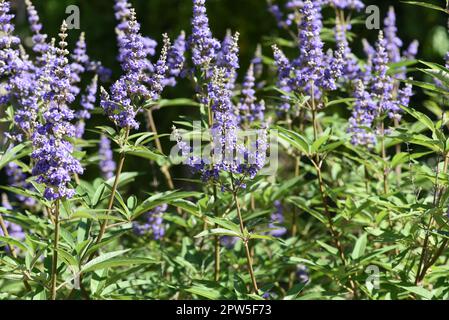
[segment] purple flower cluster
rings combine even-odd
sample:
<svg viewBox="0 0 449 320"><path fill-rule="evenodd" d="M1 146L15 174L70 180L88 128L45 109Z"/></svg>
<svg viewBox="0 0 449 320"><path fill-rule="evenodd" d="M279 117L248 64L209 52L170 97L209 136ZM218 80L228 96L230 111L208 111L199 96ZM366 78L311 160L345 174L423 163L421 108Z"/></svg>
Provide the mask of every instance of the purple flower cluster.
<svg viewBox="0 0 449 320"><path fill-rule="evenodd" d="M384 21L384 31L379 33L379 38L375 47L371 46L365 39L363 42L364 50L367 57L367 62L365 66L365 70L359 77L364 83L358 83L354 95L356 101L354 105L353 114L349 121L349 127L348 131L352 134L352 143L373 147L376 142L377 129L378 123L385 114L388 118L397 122L401 119L401 110L400 106L408 106L410 99L413 94L411 85L407 84L401 88L399 79L406 79L406 71L403 67L396 72L397 76L395 79L389 72L390 64L413 59L417 53L419 45L417 41L413 41L407 49L401 54L401 50L403 43L397 35L396 18L393 7L391 7Z"/></svg>
<svg viewBox="0 0 449 320"><path fill-rule="evenodd" d="M209 21L206 12L206 8L205 6L206 0L193 0L192 34L189 38L189 44L192 54L192 59L194 66L199 68L204 73L208 73L210 70L210 65L220 50L221 46L219 41L213 37L212 33L209 26Z"/></svg>
<svg viewBox="0 0 449 320"><path fill-rule="evenodd" d="M221 237L220 238L220 242L222 246L228 249L232 249L235 245L237 242L239 238L238 237L228 236L223 236Z"/></svg>
<svg viewBox="0 0 449 320"><path fill-rule="evenodd" d="M299 265L297 266L296 275L300 283L305 284L307 284L310 280L309 270L308 270L307 266L303 265Z"/></svg>
<svg viewBox="0 0 449 320"><path fill-rule="evenodd" d="M339 46L342 50L342 56L343 62L342 75L345 81L353 81L361 76L362 73L358 64L357 58L353 54L348 42L347 37L347 32L352 28L351 24L338 23L335 28L336 41Z"/></svg>
<svg viewBox="0 0 449 320"><path fill-rule="evenodd" d="M166 86L176 86L176 77L182 76L184 68L185 60L185 54L187 46L186 40L186 36L183 30L175 40L172 46L169 50L167 56L167 64L169 76L164 80Z"/></svg>
<svg viewBox="0 0 449 320"><path fill-rule="evenodd" d="M253 119L258 118L263 119L264 104L256 102L254 86L254 66L251 67L243 86L241 102L237 106L233 102L235 83L239 66L238 32L233 37L229 31L221 45L213 36L209 27L204 0L193 0L194 8L192 24L192 35L189 39L189 47L192 52L193 64L203 72L199 78L201 85L198 94L200 102L211 110L212 121L210 129L211 154L201 156L195 153L190 144L184 140L179 131L174 128L174 133L185 164L189 165L195 172L200 172L204 181L217 180L222 172L240 175L242 179L246 177L254 178L256 174L265 164L267 145L266 129L258 130L257 140L245 145L239 136L241 128L239 113L241 109L245 109L244 116ZM241 186L245 185L240 180L235 182ZM259 69L261 61L257 61Z"/></svg>
<svg viewBox="0 0 449 320"><path fill-rule="evenodd" d="M280 237L286 234L288 230L284 227L280 227L284 222L285 220L283 212L283 207L281 202L277 200L274 203L276 210L275 212L271 214L269 226L270 229L274 229L269 232L272 236L276 237Z"/></svg>
<svg viewBox="0 0 449 320"><path fill-rule="evenodd" d="M255 79L254 64L251 64L248 70L242 85L242 97L238 105L239 113L239 119L241 123L245 123L249 124L255 121L264 121L265 102L262 100L258 101L255 95Z"/></svg>
<svg viewBox="0 0 449 320"><path fill-rule="evenodd" d="M37 58L38 62L43 62L42 56L48 51L49 47L47 40L48 36L41 32L43 27L41 23L39 18L38 13L31 1L32 0L26 0L27 9L28 13L28 20L30 24L31 30L33 34L32 38L33 46L33 50L38 56Z"/></svg>
<svg viewBox="0 0 449 320"><path fill-rule="evenodd" d="M166 227L163 222L164 222L163 215L167 210L168 207L166 203L162 205L157 207L145 214L144 217L145 222L143 223L137 222L133 222L133 229L135 234L141 236L147 234L150 230L155 240L159 240L165 235Z"/></svg>
<svg viewBox="0 0 449 320"><path fill-rule="evenodd" d="M377 113L377 105L370 94L365 89L363 82L359 80L356 84L356 89L354 95L356 101L354 104L352 115L349 121L349 131L352 135L352 139L351 142L355 145L364 145L368 147L373 147L376 143L376 136L372 129Z"/></svg>
<svg viewBox="0 0 449 320"><path fill-rule="evenodd" d="M334 6L335 8L342 9L350 9L358 11L361 11L365 6L362 1L358 0L328 0L328 4Z"/></svg>
<svg viewBox="0 0 449 320"><path fill-rule="evenodd" d="M69 187L72 174L81 174L83 170L78 160L73 157L73 146L67 139L75 136L75 128L70 122L74 117L74 112L67 106L75 100L71 90L71 70L66 57L68 53L66 47L67 27L64 21L61 28L59 49L52 43L46 55L47 61L41 79L43 94L43 104L42 119L32 136L33 150L31 157L35 163L31 173L37 177L36 181L45 185L44 195L46 199L53 200L73 196L75 191Z"/></svg>
<svg viewBox="0 0 449 320"><path fill-rule="evenodd" d="M107 180L113 177L116 169L116 164L113 158L113 153L111 149L111 142L106 136L102 135L100 139L99 148L99 154L100 162L99 164L102 175L105 180Z"/></svg>
<svg viewBox="0 0 449 320"><path fill-rule="evenodd" d="M24 231L21 226L12 222L5 220L4 223L7 231L10 237L14 238L17 240L24 240L26 236L25 232ZM13 210L13 208L9 202L9 201L6 194L1 194L2 199L1 200L1 206L6 209L9 210ZM1 227L0 229L0 236L5 236L4 232L3 231Z"/></svg>
<svg viewBox="0 0 449 320"><path fill-rule="evenodd" d="M344 56L345 48L341 44L335 55L330 51L326 55L323 51L324 44L320 36L322 25L321 4L307 0L300 9L301 19L299 27L299 38L298 42L299 50L299 56L290 62L278 48L274 46L274 51L275 63L278 68L279 81L279 85L284 91L302 93L311 96L315 99L319 99L324 91L336 90L336 80L341 76L344 64Z"/></svg>
<svg viewBox="0 0 449 320"><path fill-rule="evenodd" d="M368 46L368 51L371 56L372 65L370 69L372 72L365 85L359 83L354 95L356 102L353 110L353 114L349 121L349 132L353 133L352 142L356 144L372 146L376 143L376 128L373 128L377 119L385 115L392 119L400 120L401 116L401 105L407 106L412 95L412 87L408 84L402 88L398 89L394 78L388 74L389 57L387 47L387 41L383 36L382 30L379 34L379 37L374 54ZM369 86L369 92L366 91L366 86Z"/></svg>
<svg viewBox="0 0 449 320"><path fill-rule="evenodd" d="M307 1L303 0L290 0L286 2L284 8L286 12L285 14L280 6L274 3L270 0L269 2L268 11L272 14L275 19L279 28L288 28L296 22L301 19L302 15L301 13L298 17L298 12L305 6ZM348 9L349 10L361 11L365 6L362 1L358 0L314 0L313 2L315 6L319 7L326 6L330 6L342 10Z"/></svg>
<svg viewBox="0 0 449 320"><path fill-rule="evenodd" d="M135 118L140 109L140 105L145 101L150 100L157 100L163 90L168 69L167 65L168 51L170 46L170 42L167 36L164 36L164 45L162 49L160 58L154 67L147 59L148 55L154 54L154 44L151 39L143 37L140 33L140 26L136 19L136 13L130 6L126 0L116 0L116 4L114 7L116 11L116 18L120 21L117 28L119 51L119 59L124 74L111 86L111 96L104 90L102 90L101 99L101 104L109 118L119 127L137 129L139 125Z"/></svg>
<svg viewBox="0 0 449 320"><path fill-rule="evenodd" d="M76 124L76 128L75 135L77 138L81 138L84 134L85 128L85 120L90 119L91 117L91 111L94 109L97 98L96 97L98 89L98 77L96 74L92 79L91 83L86 87L86 92L81 96L81 100L80 102L82 109L76 112L75 117L79 120Z"/></svg>
<svg viewBox="0 0 449 320"><path fill-rule="evenodd" d="M238 44L239 36L238 31L233 37L229 31L228 31L221 45L221 49L216 58L216 66L223 68L225 71L225 76L227 80L230 90L234 89L235 82L237 77L237 69L239 69L239 56L238 58L239 50Z"/></svg>
<svg viewBox="0 0 449 320"><path fill-rule="evenodd" d="M36 81L35 83L34 67L28 58L24 50L20 45L20 39L13 35L14 27L11 22L14 16L9 13L10 7L9 2L5 1L0 1L0 8L0 80L2 80L0 98L0 105L10 103L17 107L17 112L15 115L16 127L19 131L8 135L9 138L21 142L24 134L29 137L34 127L37 114L38 103L36 95L34 94Z"/></svg>
<svg viewBox="0 0 449 320"><path fill-rule="evenodd" d="M24 231L21 226L12 222L6 221L4 221L6 229L7 229L9 236L16 239L17 240L23 240L27 237ZM4 207L11 210L13 208L7 207L8 205L3 202L2 205ZM5 236L3 232L2 228L0 228L0 236L4 237Z"/></svg>

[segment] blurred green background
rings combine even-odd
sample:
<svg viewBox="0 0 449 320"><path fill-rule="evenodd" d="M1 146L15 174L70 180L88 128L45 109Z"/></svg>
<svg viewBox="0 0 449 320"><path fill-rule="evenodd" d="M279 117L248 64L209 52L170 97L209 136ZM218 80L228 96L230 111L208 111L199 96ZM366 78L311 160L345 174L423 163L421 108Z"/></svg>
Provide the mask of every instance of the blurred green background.
<svg viewBox="0 0 449 320"><path fill-rule="evenodd" d="M70 5L78 5L81 13L81 30L71 30L69 36L72 48L81 31L85 31L89 54L93 59L102 61L105 66L113 69L113 78L120 76L120 67L116 61L117 49L114 30L116 23L113 10L114 0L33 0L44 25L44 32L53 37L57 36L60 24L66 16L66 7ZM222 39L228 29L240 32L241 62L242 69L240 73L241 77L253 55L258 43L264 44L263 53L271 58L271 53L269 36L289 38L286 32L277 28L275 20L267 9L266 0L207 0L207 6L211 27L216 37ZM449 50L449 39L447 31L447 17L444 13L410 5L391 0L392 1L365 1L366 6L373 4L380 7L382 22L390 5L396 6L398 33L406 45L416 38L420 41L419 58L442 63L444 54ZM129 0L137 10L138 19L142 26L142 33L160 42L162 33L166 32L174 39L182 29L190 35L190 23L192 12L192 0ZM17 31L29 44L31 35L28 26L24 0L12 0L13 8L16 14ZM168 132L172 125L172 121L177 120L180 114L188 114L191 110L172 109L155 113L155 118L161 132ZM377 30L367 30L363 24L355 25L352 32L357 35L352 45L356 54L363 59L361 39L366 37L372 44L377 37ZM153 166L149 166L140 159L128 159L127 170L145 167L149 175L141 180L147 191L149 185L156 187L152 178L150 182L148 176L157 178L160 172ZM166 97L193 97L193 91L190 85L184 81L175 90L171 89L164 93ZM97 168L90 166L86 174L89 178L98 175ZM413 106L419 105L424 96L418 95L413 102ZM325 12L325 18L333 18L333 11ZM446 1L434 1L430 3L444 6ZM279 0L275 3L282 5L287 1ZM356 15L364 19L364 12ZM163 179L159 176L158 180L163 184Z"/></svg>

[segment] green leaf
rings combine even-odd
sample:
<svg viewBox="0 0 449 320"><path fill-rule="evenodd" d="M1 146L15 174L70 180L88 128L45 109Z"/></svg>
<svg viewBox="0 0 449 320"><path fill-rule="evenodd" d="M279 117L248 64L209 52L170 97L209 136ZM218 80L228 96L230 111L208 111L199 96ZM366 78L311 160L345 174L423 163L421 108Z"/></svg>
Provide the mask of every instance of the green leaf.
<svg viewBox="0 0 449 320"><path fill-rule="evenodd" d="M118 257L120 258L112 258L105 261L99 262L95 264L88 267L85 266L83 269L83 272L90 272L107 268L117 267L121 267L133 265L154 264L158 262L154 260L149 258L122 258Z"/></svg>
<svg viewBox="0 0 449 320"><path fill-rule="evenodd" d="M194 287L187 289L186 290L186 291L199 296L212 300L217 300L222 298L222 294L220 292L213 289L204 287L194 286Z"/></svg>
<svg viewBox="0 0 449 320"><path fill-rule="evenodd" d="M431 292L426 289L422 287L416 286L402 286L400 287L411 293L416 294L419 296L429 300L432 299L433 295Z"/></svg>
<svg viewBox="0 0 449 320"><path fill-rule="evenodd" d="M295 132L278 126L274 126L276 127L274 128L278 130L278 132L272 131L276 133L280 139L286 142L301 152L307 155L311 154L311 143L309 140L298 133Z"/></svg>
<svg viewBox="0 0 449 320"><path fill-rule="evenodd" d="M284 300L292 300L296 299L299 294L303 291L307 283L300 283L295 285L289 290L284 298Z"/></svg>
<svg viewBox="0 0 449 320"><path fill-rule="evenodd" d="M238 232L222 228L215 228L213 229L205 230L194 237L197 238L213 235L228 236L243 238L243 235L242 235Z"/></svg>
<svg viewBox="0 0 449 320"><path fill-rule="evenodd" d="M411 115L416 119L423 124L433 132L435 132L436 129L434 124L432 120L426 115L411 108L407 107L401 106L402 109Z"/></svg>
<svg viewBox="0 0 449 320"><path fill-rule="evenodd" d="M327 244L319 240L316 241L316 242L327 251L332 254L335 255L338 253L338 249Z"/></svg>
<svg viewBox="0 0 449 320"><path fill-rule="evenodd" d="M26 252L27 250L28 252L28 247L21 242L11 237L8 237L0 236L0 243L3 242L11 246L20 248L22 250Z"/></svg>
<svg viewBox="0 0 449 320"><path fill-rule="evenodd" d="M449 12L444 8L440 7L430 3L414 1L402 1L402 2L407 4L419 6L443 12L447 14Z"/></svg>
<svg viewBox="0 0 449 320"><path fill-rule="evenodd" d="M124 152L127 154L147 159L154 161L159 165L163 165L167 163L167 159L165 156L151 150L143 146L128 146L124 148Z"/></svg>
<svg viewBox="0 0 449 320"><path fill-rule="evenodd" d="M22 143L8 150L2 155L0 157L0 170L7 164L13 161L23 157L29 153L29 151L25 150L24 149L29 145L25 143Z"/></svg>
<svg viewBox="0 0 449 320"><path fill-rule="evenodd" d="M135 210L133 211L132 220L135 220L139 216L144 213L159 205L164 204L169 204L173 201L190 197L199 197L203 194L198 192L179 191L175 190L156 194L149 197L144 202L137 206Z"/></svg>
<svg viewBox="0 0 449 320"><path fill-rule="evenodd" d="M353 260L355 260L364 255L366 249L367 243L367 235L365 232L363 235L358 238L356 242L353 250L351 256Z"/></svg>
<svg viewBox="0 0 449 320"><path fill-rule="evenodd" d="M103 254L93 259L89 262L84 265L81 269L82 272L86 272L86 270L94 270L99 269L95 267L98 265L102 265L109 260L113 259L115 257L122 255L130 250L131 249L127 249L125 250L120 250Z"/></svg>

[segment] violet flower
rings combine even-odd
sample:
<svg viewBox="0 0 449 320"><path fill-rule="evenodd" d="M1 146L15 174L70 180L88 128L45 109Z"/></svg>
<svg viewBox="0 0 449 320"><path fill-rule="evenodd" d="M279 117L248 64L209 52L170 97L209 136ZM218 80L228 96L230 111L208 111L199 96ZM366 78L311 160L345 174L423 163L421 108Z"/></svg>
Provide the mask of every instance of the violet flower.
<svg viewBox="0 0 449 320"><path fill-rule="evenodd" d="M105 180L111 179L114 176L116 168L116 164L113 158L113 153L111 147L111 142L106 136L102 135L100 139L99 148L99 156L100 160L99 165L102 175Z"/></svg>
<svg viewBox="0 0 449 320"><path fill-rule="evenodd" d="M280 237L286 234L287 233L287 229L285 227L281 227L285 220L283 213L283 207L281 202L277 200L274 203L276 210L275 212L271 214L270 219L269 228L270 228L274 229L269 232L272 236L276 237Z"/></svg>
<svg viewBox="0 0 449 320"><path fill-rule="evenodd" d="M68 139L75 136L75 128L70 122L74 117L74 112L67 106L75 99L71 92L70 75L71 70L66 57L68 53L66 49L67 26L64 20L61 28L59 48L55 48L52 44L49 50L48 60L45 67L44 76L41 80L45 89L43 94L44 100L42 119L32 136L33 150L31 157L34 161L34 166L31 173L38 178L35 180L45 186L44 197L49 200L54 200L73 197L75 191L69 187L72 174L81 174L83 170L79 162L73 155L73 147Z"/></svg>
<svg viewBox="0 0 449 320"><path fill-rule="evenodd" d="M135 234L141 236L145 235L151 231L152 237L153 235L154 240L160 240L165 235L166 227L164 224L163 215L167 210L168 207L166 203L156 207L152 210L144 214L144 222L142 223L137 221L133 222L133 229Z"/></svg>

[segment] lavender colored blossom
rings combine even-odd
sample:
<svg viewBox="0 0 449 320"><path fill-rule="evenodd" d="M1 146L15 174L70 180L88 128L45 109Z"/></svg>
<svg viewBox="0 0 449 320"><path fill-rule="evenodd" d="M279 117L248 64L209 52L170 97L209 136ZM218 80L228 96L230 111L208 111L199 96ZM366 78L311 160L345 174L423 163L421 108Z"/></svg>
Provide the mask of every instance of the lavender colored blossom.
<svg viewBox="0 0 449 320"><path fill-rule="evenodd" d="M125 12L119 11L124 8L118 4L128 3L124 0L117 0L115 8L117 16L124 20L120 22L118 29L120 29L118 40L120 55L119 59L124 74L111 86L111 95L104 89L101 90L101 105L110 119L119 127L126 128L137 129L139 125L135 118L140 109L140 105L145 101L150 99L154 100L158 99L164 87L164 82L168 69L166 64L168 51L170 44L168 37L164 34L164 45L159 59L156 65L152 70L152 74L148 74L147 45L145 40L140 33L140 26L136 19L135 9L131 8Z"/></svg>
<svg viewBox="0 0 449 320"><path fill-rule="evenodd" d="M34 161L34 166L31 173L37 177L36 182L45 185L44 195L47 200L54 200L73 197L75 191L69 187L72 174L81 174L83 170L78 160L73 157L73 146L67 139L75 136L75 128L70 122L74 117L74 112L67 106L75 99L70 90L71 70L66 57L68 53L66 39L67 26L64 21L61 28L59 48L53 46L49 50L52 54L47 56L48 60L46 64L42 81L46 90L43 95L44 101L42 119L32 136L33 150L31 157Z"/></svg>
<svg viewBox="0 0 449 320"><path fill-rule="evenodd" d="M47 34L41 33L42 29L42 25L39 18L38 13L31 1L32 0L25 0L27 6L28 16L28 20L30 24L31 30L33 34L32 38L33 44L33 51L39 55L37 59L42 62L42 56L47 52L49 48L49 44L47 41Z"/></svg>
<svg viewBox="0 0 449 320"><path fill-rule="evenodd" d="M22 62L20 58L20 52L19 48L20 40L19 38L13 35L14 30L14 26L11 21L15 16L9 13L10 9L10 5L8 1L1 1L0 4L0 68L0 74L3 76L11 75L21 70L22 66Z"/></svg>
<svg viewBox="0 0 449 320"><path fill-rule="evenodd" d="M353 54L348 42L346 32L351 29L351 24L337 24L336 29L336 40L339 47L342 51L342 61L343 67L341 71L343 76L346 81L352 81L360 76L360 68L358 64L357 60Z"/></svg>
<svg viewBox="0 0 449 320"><path fill-rule="evenodd" d="M334 58L333 53L324 54L323 50L324 44L320 37L322 26L321 4L307 0L301 8L300 13L302 17L299 27L299 38L298 42L299 52L299 56L287 65L287 60L279 50L275 50L275 60L278 67L279 81L280 88L288 92L292 91L301 92L314 97L315 100L319 99L324 91L332 90L336 90L336 81L340 74L343 68L344 60L343 62L344 47L340 45L338 53ZM289 91L285 90L284 87L289 87Z"/></svg>
<svg viewBox="0 0 449 320"><path fill-rule="evenodd" d="M15 238L17 240L24 240L26 237L26 235L21 226L17 224L7 221L5 221L5 225L9 235L11 238ZM2 229L0 227L0 236L5 236Z"/></svg>
<svg viewBox="0 0 449 320"><path fill-rule="evenodd" d="M309 271L306 265L299 265L297 266L296 275L298 279L301 284L307 284L310 280Z"/></svg>
<svg viewBox="0 0 449 320"><path fill-rule="evenodd" d="M350 9L358 11L361 11L365 6L362 1L358 0L328 0L329 4L339 9Z"/></svg>
<svg viewBox="0 0 449 320"><path fill-rule="evenodd" d="M228 80L229 88L232 90L234 86L237 75L237 69L239 69L239 58L238 56L239 52L238 41L239 37L239 33L237 32L232 36L229 31L228 31L221 45L221 50L217 56L217 66L223 68L226 72L225 76Z"/></svg>
<svg viewBox="0 0 449 320"><path fill-rule="evenodd" d="M220 49L220 42L212 36L212 33L209 26L209 22L206 11L205 0L193 0L192 34L189 38L189 43L192 53L192 59L194 66L198 67L204 74L210 71L210 64L215 58Z"/></svg>
<svg viewBox="0 0 449 320"><path fill-rule="evenodd" d="M419 42L416 40L415 40L411 42L409 46L403 53L403 57L408 60L414 60L418 52L419 46Z"/></svg>
<svg viewBox="0 0 449 320"><path fill-rule="evenodd" d="M280 8L277 4L270 4L268 7L268 11L273 15L277 23L278 27L282 28L283 26L284 28L284 16Z"/></svg>
<svg viewBox="0 0 449 320"><path fill-rule="evenodd" d="M401 61L400 49L403 45L402 40L397 36L396 17L394 7L390 6L387 16L384 21L385 46L388 53L388 58L391 63L396 63Z"/></svg>
<svg viewBox="0 0 449 320"><path fill-rule="evenodd" d="M259 44L256 49L253 59L251 61L252 66L253 64L254 71L254 75L255 79L258 79L262 76L263 72L263 63L262 50L262 46Z"/></svg>
<svg viewBox="0 0 449 320"><path fill-rule="evenodd" d="M176 39L173 44L170 48L167 55L167 65L169 76L164 81L167 86L176 86L176 78L182 75L183 70L185 62L185 53L187 44L186 43L186 36L183 30Z"/></svg>
<svg viewBox="0 0 449 320"><path fill-rule="evenodd" d="M133 222L133 229L135 233L140 236L144 235L151 230L152 235L155 240L160 240L165 234L166 228L163 222L163 215L167 210L168 207L166 203L155 208L144 215L144 223L137 222Z"/></svg>
<svg viewBox="0 0 449 320"><path fill-rule="evenodd" d="M111 179L114 175L116 168L116 164L113 158L113 153L111 147L111 142L106 136L102 135L100 139L99 148L99 155L100 161L99 165L102 175L105 180Z"/></svg>
<svg viewBox="0 0 449 320"><path fill-rule="evenodd" d="M281 202L277 200L274 203L276 210L275 212L271 214L269 226L269 228L275 229L270 231L270 235L274 236L275 237L280 237L286 234L288 230L284 227L279 227L284 223L285 219L283 213L283 207Z"/></svg>
<svg viewBox="0 0 449 320"><path fill-rule="evenodd" d="M400 109L393 99L394 79L388 75L388 68L389 58L387 50L387 42L383 36L383 32L379 32L379 38L376 47L376 53L373 60L373 73L374 73L372 81L372 92L378 103L378 110L379 114L387 113L390 118L398 117Z"/></svg>
<svg viewBox="0 0 449 320"><path fill-rule="evenodd" d="M275 45L273 45L272 48L273 49L275 66L277 67L278 74L278 78L277 85L279 88L285 92L289 93L293 90L289 85L290 74L291 72L291 67L290 62L283 52ZM282 112L287 112L290 108L289 97L285 95L281 96L285 101L278 106L278 109Z"/></svg>
<svg viewBox="0 0 449 320"><path fill-rule="evenodd" d="M365 89L363 82L359 80L356 85L354 96L356 100L354 106L351 118L349 120L349 128L348 130L352 136L351 143L355 145L363 145L369 147L375 146L376 141L376 137L373 132L372 127L378 111L376 103L372 97Z"/></svg>
<svg viewBox="0 0 449 320"><path fill-rule="evenodd" d="M28 177L23 171L17 164L13 162L9 162L6 166L5 172L8 179L8 185L14 187L30 190L34 189L33 188L32 184L26 180ZM19 194L15 195L18 201L29 207L34 206L36 203L35 199Z"/></svg>
<svg viewBox="0 0 449 320"><path fill-rule="evenodd" d="M244 122L251 123L254 121L264 121L264 116L265 104L263 100L257 102L257 98L255 95L255 83L254 66L255 65L251 64L248 70L243 83L242 88L242 97L238 106L240 122Z"/></svg>
<svg viewBox="0 0 449 320"><path fill-rule="evenodd" d="M78 120L76 125L76 129L75 136L81 139L84 133L85 124L85 120L91 118L91 111L95 108L94 104L96 103L96 97L98 89L98 77L99 76L95 75L92 80L90 84L86 88L86 92L82 95L80 104L81 104L82 109L76 112L75 116Z"/></svg>
<svg viewBox="0 0 449 320"><path fill-rule="evenodd" d="M412 85L408 83L404 86L404 87L398 90L397 97L398 103L399 105L407 107L409 105L411 97L413 96ZM400 114L396 116L400 119Z"/></svg>
<svg viewBox="0 0 449 320"><path fill-rule="evenodd" d="M21 226L12 222L10 222L6 220L4 223L7 231L10 237L14 238L17 240L23 240L27 237ZM1 206L6 209L9 210L13 210L13 208L10 203L6 194L1 194ZM0 236L5 236L4 232L3 231L1 227L0 229Z"/></svg>
<svg viewBox="0 0 449 320"><path fill-rule="evenodd" d="M265 165L267 145L266 129L262 129L257 132L257 139L252 139L251 143L245 146L238 136L240 128L237 117L235 113L235 107L232 102L233 94L229 88L226 76L226 69L215 67L213 73L207 88L207 97L202 99L209 101L209 106L213 112L213 119L210 131L212 150L211 159L203 158L196 154L189 143L185 141L179 131L174 128L174 135L177 140L178 147L185 161L184 163L191 167L196 172L200 172L202 177L203 181L218 180L220 173L224 172L241 175L244 177L254 178L258 171Z"/></svg>
<svg viewBox="0 0 449 320"><path fill-rule="evenodd" d="M390 63L397 63L403 60L413 60L417 54L419 43L418 41L414 40L409 46L401 55L401 49L403 46L403 42L397 35L396 17L394 7L390 7L387 16L384 21L384 31L386 42L386 47ZM406 67L401 67L402 72L397 74L397 78L402 79L406 78Z"/></svg>
<svg viewBox="0 0 449 320"><path fill-rule="evenodd" d="M36 79L34 66L27 55L24 49L20 45L20 40L13 35L14 27L11 22L14 16L9 13L9 2L3 1L0 4L0 30L3 32L0 36L0 74L7 77L3 84L3 89L0 98L0 104L4 104L9 103L16 106L15 121L15 131L8 134L7 135L11 140L21 142L23 134L29 137L34 127L37 114L38 103L36 93Z"/></svg>
<svg viewBox="0 0 449 320"><path fill-rule="evenodd" d="M135 19L135 12L130 3L126 0L116 0L114 6L115 16L119 23L116 28L117 38L119 49L118 61L123 64L128 60L130 54L129 49L136 51L137 47L140 51L136 53L142 72L147 73L153 72L153 65L147 57L155 55L157 43L156 41L150 38L142 36L139 32L135 32L132 36L132 40L129 34L129 21L134 18ZM140 30L140 26L135 20L135 27ZM126 46L127 42L131 47L129 48Z"/></svg>
<svg viewBox="0 0 449 320"><path fill-rule="evenodd" d="M235 245L237 242L239 238L238 237L228 236L223 236L221 237L220 238L220 242L222 246L228 249L232 249Z"/></svg>
<svg viewBox="0 0 449 320"><path fill-rule="evenodd" d="M85 39L85 34L81 32L81 34L71 57L73 61L70 65L71 69L72 94L75 96L79 95L80 89L78 85L81 81L81 76L86 70L86 65L88 65L90 60L87 54L87 49Z"/></svg>

